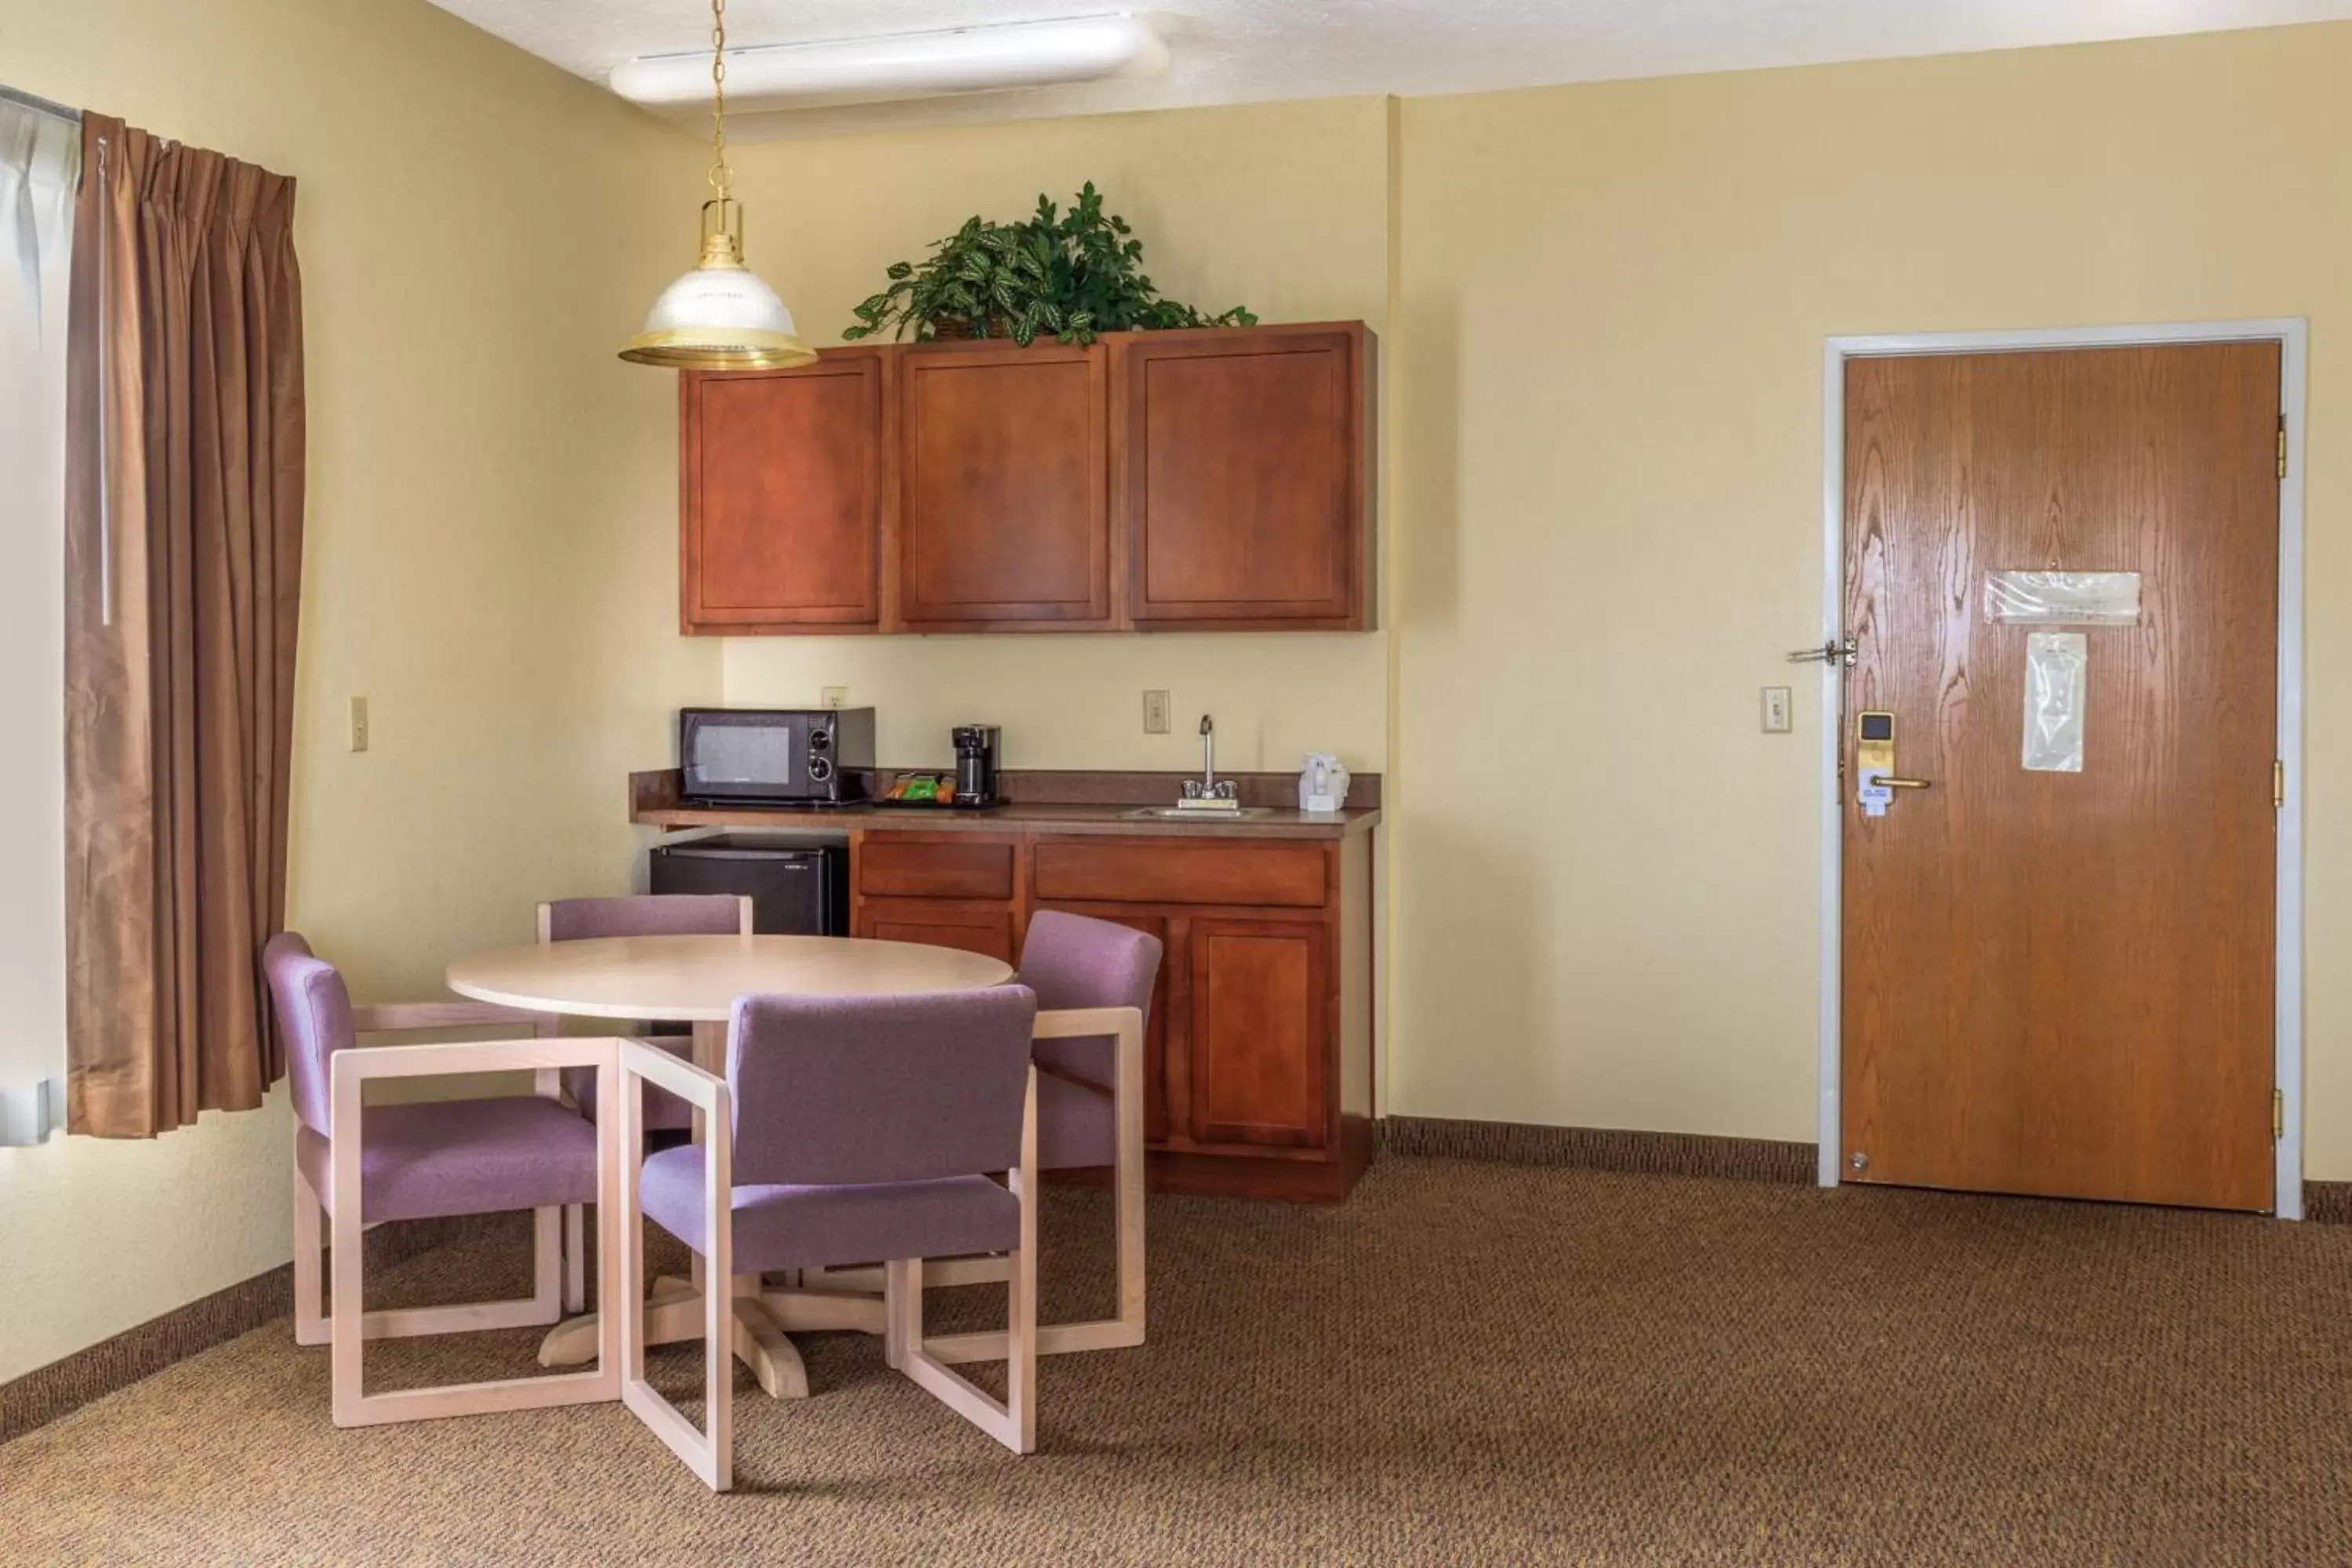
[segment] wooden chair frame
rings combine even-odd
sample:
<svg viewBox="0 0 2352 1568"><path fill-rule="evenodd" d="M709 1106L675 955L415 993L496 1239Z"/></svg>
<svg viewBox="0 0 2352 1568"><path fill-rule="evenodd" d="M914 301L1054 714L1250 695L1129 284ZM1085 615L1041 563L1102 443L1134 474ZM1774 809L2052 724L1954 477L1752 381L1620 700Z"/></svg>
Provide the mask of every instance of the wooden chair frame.
<svg viewBox="0 0 2352 1568"><path fill-rule="evenodd" d="M541 1038L345 1047L330 1058L331 1193L312 1193L296 1168L298 1338L305 1303L315 1311L318 1254L301 1244L306 1222L314 1238L320 1207L328 1209L332 1289L328 1325L331 1352L334 1424L351 1426L614 1400L620 1396L619 1334L609 1328L600 1332L597 1363L591 1371L367 1395L363 1389L362 1353L365 1340L541 1324L559 1321L558 1208L534 1210L534 1295L514 1300L377 1313L363 1311L362 1226L363 1086L376 1079L532 1069L544 1093L562 1068L593 1067L603 1093L617 1089L617 1053L610 1037ZM429 1005L391 1011L393 1016L430 1020L388 1024L384 1009L355 1010L355 1028L383 1029L450 1027L449 1008L474 1005ZM623 1169L618 1142L601 1129L597 1140L598 1196L609 1205L620 1202ZM600 1293L612 1290L613 1262L600 1258Z"/></svg>
<svg viewBox="0 0 2352 1568"><path fill-rule="evenodd" d="M731 1278L731 1147L729 1087L725 1079L631 1037L619 1040L617 1096L599 1101L618 1112L612 1119L622 1157L614 1247L619 1278L604 1300L602 1323L619 1322L621 1401L713 1492L732 1487L733 1296L721 1283ZM716 1133L699 1143L705 1163L706 1278L712 1281L702 1299L706 1354L703 1431L699 1431L645 1378L647 1336L642 1175L643 1089L647 1081L687 1100Z"/></svg>
<svg viewBox="0 0 2352 1568"><path fill-rule="evenodd" d="M923 1260L908 1259L885 1263L885 1362L1018 1455L1035 1449L1036 1360L1040 1347L1037 1322L1037 1068L1033 1061L1026 1076L1020 1164L1008 1173L1008 1185L1019 1202L1018 1247L1008 1257L1009 1330L994 1337L1003 1344L998 1354L971 1353L961 1361L1007 1360L1007 1398L1000 1404L957 1372L946 1359L937 1355L923 1331Z"/></svg>
<svg viewBox="0 0 2352 1568"><path fill-rule="evenodd" d="M1141 1346L1146 1342L1145 1173L1142 1084L1144 1015L1135 1007L1041 1011L1033 1032L1036 1040L1114 1036L1117 1041L1113 1097L1116 1120L1115 1225L1117 1311L1111 1318L1077 1323L1040 1325L1036 1330L1037 1354L1060 1354ZM923 1349L932 1359L950 1364L1006 1359L1008 1339L1004 1331L982 1331L924 1339ZM925 1289L1007 1280L1010 1268L1003 1258L931 1260L921 1266L921 1284ZM810 1271L811 1281L830 1287L869 1282L875 1270L869 1269Z"/></svg>
<svg viewBox="0 0 2352 1568"><path fill-rule="evenodd" d="M732 1385L736 1325L732 1292L719 1282L732 1279L732 1171L729 1088L725 1079L633 1039L619 1041L621 1181L620 1279L614 1287L621 1310L621 1400L714 1492L732 1487ZM699 1431L645 1378L647 1307L644 1299L641 1118L644 1085L648 1082L681 1097L697 1110L712 1133L703 1143L706 1213L704 1321L705 1430ZM1025 1455L1035 1447L1036 1071L1027 1073L1020 1163L1007 1176L1019 1205L1019 1247L1007 1258L1011 1323L998 1358L1009 1360L1006 1400L999 1403L930 1352L921 1331L920 1259L892 1260L885 1265L886 1362L1005 1446Z"/></svg>
<svg viewBox="0 0 2352 1568"><path fill-rule="evenodd" d="M322 1204L303 1178L299 1160L293 1162L292 1255L294 1276L294 1321L298 1345L329 1345L331 1334L326 1310L323 1277L327 1243ZM489 1026L529 1027L541 1036L552 1035L554 1020L543 1015L491 1004L455 1001L354 1006L353 1034L366 1036ZM450 1312L472 1313L474 1309L433 1309L415 1311L370 1313L363 1319L365 1338L398 1338L492 1327L522 1326L558 1320L516 1317L511 1323L447 1317ZM556 1251L546 1243L544 1226L559 1210L536 1211L533 1311L551 1310L558 1289ZM546 1070L534 1075L534 1092L552 1098L560 1095L560 1074ZM499 1315L520 1310L516 1304L499 1303Z"/></svg>
<svg viewBox="0 0 2352 1568"><path fill-rule="evenodd" d="M584 1272L585 1236L584 1205L567 1205L563 1211L564 1311L575 1314L585 1310ZM541 901L536 911L536 941L542 945L552 943L552 901ZM754 900L747 895L739 897L738 935L748 937L754 934ZM551 1018L546 1033L555 1033Z"/></svg>

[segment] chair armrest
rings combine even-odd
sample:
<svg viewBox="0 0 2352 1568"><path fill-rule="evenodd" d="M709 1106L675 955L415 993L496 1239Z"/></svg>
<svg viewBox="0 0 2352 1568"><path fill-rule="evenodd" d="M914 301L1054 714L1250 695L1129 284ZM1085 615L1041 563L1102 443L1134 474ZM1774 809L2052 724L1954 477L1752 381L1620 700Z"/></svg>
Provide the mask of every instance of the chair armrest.
<svg viewBox="0 0 2352 1568"><path fill-rule="evenodd" d="M728 1089L727 1080L686 1059L673 1056L639 1039L622 1037L615 1040L619 1051L618 1065L624 1078L634 1075L688 1101L693 1107L715 1117L724 1106ZM625 1080L622 1092L630 1092Z"/></svg>
<svg viewBox="0 0 2352 1568"><path fill-rule="evenodd" d="M615 1042L611 1037L529 1037L517 1039L425 1043L341 1048L331 1056L331 1093L373 1079L614 1065Z"/></svg>
<svg viewBox="0 0 2352 1568"><path fill-rule="evenodd" d="M572 1066L611 1069L615 1064L614 1040L608 1037L534 1037L522 1039L423 1043L394 1046L344 1047L331 1055L329 1128L354 1126L362 1109L362 1085L375 1079L538 1069L543 1072Z"/></svg>
<svg viewBox="0 0 2352 1568"><path fill-rule="evenodd" d="M1079 1038L1109 1035L1125 1036L1130 1031L1139 1039L1144 1026L1144 1016L1139 1009L1129 1007L1111 1007L1038 1012L1033 1030L1033 1039Z"/></svg>
<svg viewBox="0 0 2352 1568"><path fill-rule="evenodd" d="M354 1033L389 1033L482 1026L543 1026L554 1021L552 1015L535 1013L499 1005L467 1001L383 1004L352 1007Z"/></svg>

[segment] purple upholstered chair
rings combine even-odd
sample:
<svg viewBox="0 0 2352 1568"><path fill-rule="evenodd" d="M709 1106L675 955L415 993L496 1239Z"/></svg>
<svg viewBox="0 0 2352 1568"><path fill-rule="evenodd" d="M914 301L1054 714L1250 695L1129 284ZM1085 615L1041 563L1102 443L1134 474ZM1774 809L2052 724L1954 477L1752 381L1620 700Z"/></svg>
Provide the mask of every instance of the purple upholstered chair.
<svg viewBox="0 0 2352 1568"><path fill-rule="evenodd" d="M1040 1010L1034 1055L1038 1068L1039 1166L1044 1169L1114 1166L1118 1315L1109 1320L1044 1326L1037 1336L1039 1352L1049 1354L1135 1346L1145 1343L1146 1307L1142 1104L1142 1037L1162 958L1162 943L1151 935L1109 921L1047 910L1033 916L1024 942L1018 980L1036 994ZM942 1360L994 1359L1003 1336L987 1331L938 1337L927 1347ZM971 1270L933 1264L934 1284L957 1283L970 1278Z"/></svg>
<svg viewBox="0 0 2352 1568"><path fill-rule="evenodd" d="M752 900L732 894L666 894L572 899L542 902L539 907L539 941L551 942L604 938L674 935L751 935L752 929ZM686 1103L663 1091L646 1093L645 1129L653 1131L685 1131L691 1129L691 1110ZM593 1072L579 1070L564 1075L564 1088L592 1121L597 1116ZM654 1035L647 1042L681 1058L691 1056L690 1037L683 1034Z"/></svg>
<svg viewBox="0 0 2352 1568"><path fill-rule="evenodd" d="M1036 993L1040 1012L1133 1008L1148 1016L1162 956L1162 942L1150 935L1114 922L1045 910L1033 915L1021 952L1019 982ZM1039 1163L1045 1169L1108 1166L1117 1163L1115 1104L1118 1071L1116 1037L1107 1035L1082 1038L1039 1038L1034 1052L1042 1074L1039 1088Z"/></svg>
<svg viewBox="0 0 2352 1568"><path fill-rule="evenodd" d="M620 1394L617 1329L601 1334L599 1365L590 1372L365 1395L361 1373L363 1340L554 1323L560 1318L558 1218L563 1205L619 1201L617 1152L600 1142L595 1128L551 1096L553 1069L585 1066L611 1085L618 1051L611 1038L533 1038L358 1047L356 1035L476 1022L538 1026L537 1016L462 1003L355 1010L341 975L294 932L272 936L263 951L264 971L287 1045L297 1126L294 1165L294 1268L298 1342L331 1343L333 1421L342 1426L614 1399ZM361 1226L364 1223L534 1210L534 1295L520 1300L372 1313L363 1310ZM517 1070L540 1071L545 1095L362 1107L363 1084L381 1079ZM332 1266L331 1312L320 1310L320 1218L330 1223Z"/></svg>
<svg viewBox="0 0 2352 1568"><path fill-rule="evenodd" d="M860 998L744 997L736 1003L724 1080L630 1040L621 1046L624 1166L623 1399L714 1490L731 1485L732 1303L722 1280L764 1271L885 1259L886 1361L1017 1453L1034 1449L1036 1079L1030 1058L1037 998L1024 986L1008 985L980 991ZM1001 1405L926 1352L921 1328L920 1258L994 1252L1010 1254L1007 1398ZM644 1379L643 1214L706 1259L706 1434L699 1434ZM668 1087L705 1110L708 1126L733 1134L650 1155L639 1169L629 1138L643 1080ZM1009 1172L1009 1189L988 1178Z"/></svg>
<svg viewBox="0 0 2352 1568"><path fill-rule="evenodd" d="M678 935L750 935L752 931L752 900L738 895L664 894L582 898L544 901L538 906L538 939L541 943L604 938ZM572 1206L564 1214L565 1306L577 1311L584 1306L584 1216L581 1207ZM657 1089L646 1092L644 1129L671 1142L692 1128L692 1110L684 1101ZM592 1122L597 1119L596 1074L587 1069L572 1069L562 1076L563 1089ZM656 1024L646 1024L647 1044L683 1058L691 1057L691 1037L682 1033L652 1034Z"/></svg>

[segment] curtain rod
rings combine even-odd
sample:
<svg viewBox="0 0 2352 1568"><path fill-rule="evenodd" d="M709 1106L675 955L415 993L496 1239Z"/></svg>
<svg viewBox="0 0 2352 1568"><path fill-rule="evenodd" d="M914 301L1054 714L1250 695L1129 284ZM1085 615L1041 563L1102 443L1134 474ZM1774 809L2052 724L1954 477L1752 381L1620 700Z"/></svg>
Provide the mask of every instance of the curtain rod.
<svg viewBox="0 0 2352 1568"><path fill-rule="evenodd" d="M78 124L83 117L80 110L0 83L0 101L11 102L37 112L43 113Z"/></svg>

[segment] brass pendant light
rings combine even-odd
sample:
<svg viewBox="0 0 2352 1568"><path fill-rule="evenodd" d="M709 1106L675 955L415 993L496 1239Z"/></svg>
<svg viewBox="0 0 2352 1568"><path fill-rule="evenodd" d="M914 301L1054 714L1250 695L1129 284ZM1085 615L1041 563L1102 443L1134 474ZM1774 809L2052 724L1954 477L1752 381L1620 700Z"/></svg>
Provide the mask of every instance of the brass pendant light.
<svg viewBox="0 0 2352 1568"><path fill-rule="evenodd" d="M725 132L725 0L713 0L713 160L708 177L716 195L702 205L702 254L697 266L666 289L649 312L643 330L620 353L624 360L669 368L719 371L774 369L809 363L818 356L798 340L793 318L777 293L745 266L741 206L731 196L731 170L727 160Z"/></svg>

